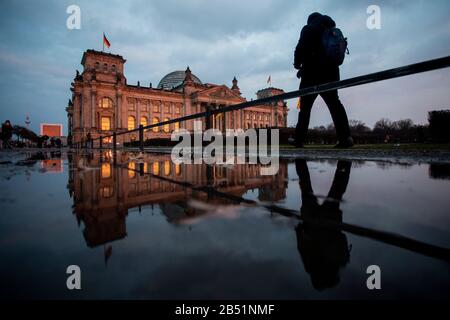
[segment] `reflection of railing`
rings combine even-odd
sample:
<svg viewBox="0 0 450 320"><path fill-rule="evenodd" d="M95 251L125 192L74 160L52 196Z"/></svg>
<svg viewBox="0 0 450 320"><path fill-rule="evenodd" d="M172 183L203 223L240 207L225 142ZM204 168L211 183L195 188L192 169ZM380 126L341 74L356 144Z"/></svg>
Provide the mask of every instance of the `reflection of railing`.
<svg viewBox="0 0 450 320"><path fill-rule="evenodd" d="M206 129L211 128L211 119L213 115L239 110L262 104L295 98L318 93L361 85L405 76L445 68L450 66L450 56L440 58L426 61L397 68L390 69L383 71L334 82L314 86L273 96L250 101L217 109L211 110L208 106L206 111L185 116L144 126L140 124L138 128L125 131L116 132L86 141L75 143L74 148L89 147L94 147L94 141L98 140L100 150L103 146L103 140L106 138L112 138L112 145L115 150L117 143L117 136L139 131L139 146L140 150L144 150L144 130L184 121L192 120L205 117L206 125Z"/></svg>
<svg viewBox="0 0 450 320"><path fill-rule="evenodd" d="M324 219L313 219L304 217L298 211L271 204L263 203L219 191L209 186L195 186L188 182L184 181L178 181L168 178L144 172L142 164L139 169L131 169L142 175L147 174L155 178L197 191L204 192L210 195L229 200L237 204L243 204L249 206L258 206L287 217L298 219L301 223L305 223L314 228L344 231L350 233L360 236L372 239L401 248L427 256L450 262L450 250L446 248L441 247L423 242L400 235L392 233L351 224ZM116 163L117 167L130 170L130 168Z"/></svg>

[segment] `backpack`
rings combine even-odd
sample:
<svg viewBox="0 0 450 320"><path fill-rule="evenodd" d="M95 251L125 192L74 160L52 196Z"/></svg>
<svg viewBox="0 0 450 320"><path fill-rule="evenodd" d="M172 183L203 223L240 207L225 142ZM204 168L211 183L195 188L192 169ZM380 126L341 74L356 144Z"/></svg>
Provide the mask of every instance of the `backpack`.
<svg viewBox="0 0 450 320"><path fill-rule="evenodd" d="M324 56L327 61L334 65L339 66L343 63L346 53L349 54L347 38L344 37L343 34L339 28L329 28L324 31L322 35L322 45L324 52Z"/></svg>

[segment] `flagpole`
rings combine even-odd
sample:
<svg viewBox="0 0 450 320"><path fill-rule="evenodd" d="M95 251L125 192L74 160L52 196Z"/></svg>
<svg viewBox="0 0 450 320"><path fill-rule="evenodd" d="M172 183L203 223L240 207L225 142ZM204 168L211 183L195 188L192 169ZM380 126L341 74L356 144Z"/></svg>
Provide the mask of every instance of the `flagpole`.
<svg viewBox="0 0 450 320"><path fill-rule="evenodd" d="M102 43L103 45L102 52L104 52L104 44L105 46L104 41L104 31L103 34Z"/></svg>

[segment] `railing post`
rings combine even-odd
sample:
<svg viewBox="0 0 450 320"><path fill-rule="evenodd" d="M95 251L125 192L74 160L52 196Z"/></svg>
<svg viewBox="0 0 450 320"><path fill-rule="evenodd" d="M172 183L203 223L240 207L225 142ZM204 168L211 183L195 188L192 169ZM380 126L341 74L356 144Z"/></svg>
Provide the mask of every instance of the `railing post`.
<svg viewBox="0 0 450 320"><path fill-rule="evenodd" d="M143 176L144 174L144 163L140 162L142 163L139 163L139 170L140 176Z"/></svg>
<svg viewBox="0 0 450 320"><path fill-rule="evenodd" d="M115 152L116 148L117 140L116 132L114 132L113 135L113 149Z"/></svg>
<svg viewBox="0 0 450 320"><path fill-rule="evenodd" d="M143 126L141 123L139 126L139 145L140 151L143 151L144 149L144 137Z"/></svg>
<svg viewBox="0 0 450 320"><path fill-rule="evenodd" d="M102 148L103 140L101 135L99 138L99 148L101 151Z"/></svg>
<svg viewBox="0 0 450 320"><path fill-rule="evenodd" d="M211 119L211 107L212 106L208 105L207 104L206 109L205 124L206 130L210 129L212 128Z"/></svg>

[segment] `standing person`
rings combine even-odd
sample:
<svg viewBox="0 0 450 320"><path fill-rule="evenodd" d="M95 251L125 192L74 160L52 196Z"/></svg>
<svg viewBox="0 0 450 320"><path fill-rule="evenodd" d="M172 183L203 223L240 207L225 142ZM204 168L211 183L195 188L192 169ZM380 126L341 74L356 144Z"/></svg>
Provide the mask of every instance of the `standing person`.
<svg viewBox="0 0 450 320"><path fill-rule="evenodd" d="M7 148L9 149L11 148L10 139L12 138L13 130L11 123L9 120L6 120L2 125L2 131L1 138L2 140L3 148Z"/></svg>
<svg viewBox="0 0 450 320"><path fill-rule="evenodd" d="M335 47L330 47L324 48L324 39L325 31L332 30L333 31L337 30L340 37L338 40L344 41L344 56L346 48L346 39L342 37L342 33L337 29L332 29L336 27L335 21L328 16L315 12L310 15L307 22L307 25L303 27L298 43L295 50L294 67L299 70L297 76L301 78L300 89L331 82L340 80L339 69L339 65L343 62L342 50L342 43L332 43ZM351 138L347 115L343 105L339 99L337 90L319 93L327 105L332 117L336 130L338 142L335 146L337 148L348 148L353 146L353 139ZM295 139L289 142L297 147L303 147L307 134L312 106L318 94L313 94L301 97L301 106L295 133ZM331 34L336 37L336 32ZM332 55L337 54L337 59Z"/></svg>

